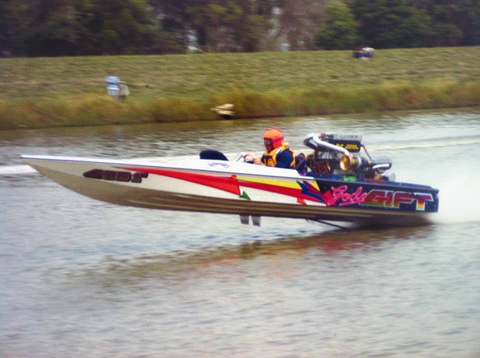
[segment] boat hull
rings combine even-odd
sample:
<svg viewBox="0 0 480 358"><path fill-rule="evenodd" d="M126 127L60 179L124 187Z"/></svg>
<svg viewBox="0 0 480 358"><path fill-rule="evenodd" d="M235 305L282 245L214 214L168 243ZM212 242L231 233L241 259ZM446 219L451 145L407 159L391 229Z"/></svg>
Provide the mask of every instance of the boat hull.
<svg viewBox="0 0 480 358"><path fill-rule="evenodd" d="M324 177L302 176L292 170L271 168L242 163L202 160L179 164L158 164L133 161L115 161L69 157L23 156L25 161L42 174L67 188L88 197L113 204L153 209L292 218L374 224L415 225L428 222L430 215L438 210L438 191L430 187L409 184L357 181L351 177L347 178L334 176Z"/></svg>

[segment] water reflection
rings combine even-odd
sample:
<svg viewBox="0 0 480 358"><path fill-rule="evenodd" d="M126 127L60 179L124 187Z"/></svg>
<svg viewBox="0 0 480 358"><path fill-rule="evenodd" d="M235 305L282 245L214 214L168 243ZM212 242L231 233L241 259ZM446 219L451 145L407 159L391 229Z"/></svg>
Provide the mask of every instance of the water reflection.
<svg viewBox="0 0 480 358"><path fill-rule="evenodd" d="M203 272L211 272L212 267L236 267L244 265L246 261L266 258L270 261L282 262L287 258L291 261L301 261L307 256L313 255L319 260L328 256L334 256L343 252L362 250L380 249L384 243L394 240L408 240L421 239L427 236L434 227L428 226L418 227L392 228L384 229L360 229L353 232L348 232L337 230L305 237L289 237L273 240L262 240L236 245L221 245L217 247L194 252L190 251L178 251L169 254L140 256L130 259L117 260L113 258L108 259L95 269L87 271L87 276L102 276L105 280L109 276L115 280L119 280L123 282L147 278L163 279L168 278L169 280Z"/></svg>

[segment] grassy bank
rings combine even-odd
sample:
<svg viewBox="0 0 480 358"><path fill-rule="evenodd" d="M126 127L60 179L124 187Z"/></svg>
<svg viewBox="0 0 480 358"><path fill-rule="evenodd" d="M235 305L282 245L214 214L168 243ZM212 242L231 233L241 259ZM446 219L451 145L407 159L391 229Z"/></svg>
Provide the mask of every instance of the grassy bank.
<svg viewBox="0 0 480 358"><path fill-rule="evenodd" d="M134 56L20 59L0 59L0 129L58 126L177 121L217 119L209 108L226 103L234 103L237 116L241 118L392 110L468 106L480 106L480 69L478 62L480 47L464 48L407 49L378 51L372 60L364 61L353 59L350 51L330 51L273 53L152 56ZM114 101L105 95L104 77L108 70L112 70L129 85L131 92L129 99L123 102Z"/></svg>
<svg viewBox="0 0 480 358"><path fill-rule="evenodd" d="M209 109L214 105L221 103L234 103L237 118L257 118L262 117L344 113L356 113L360 112L476 106L480 105L480 82L461 83L453 81L440 81L427 83L393 82L384 84L342 87L335 87L324 89L292 89L285 91L256 92L252 90L238 89L213 95L203 100L199 100L183 97L159 98L138 102L131 99L124 102L114 100L105 95L89 95L32 101L20 98L9 102L4 100L0 101L0 129L29 128L67 126L96 125L203 120L214 120L219 118Z"/></svg>

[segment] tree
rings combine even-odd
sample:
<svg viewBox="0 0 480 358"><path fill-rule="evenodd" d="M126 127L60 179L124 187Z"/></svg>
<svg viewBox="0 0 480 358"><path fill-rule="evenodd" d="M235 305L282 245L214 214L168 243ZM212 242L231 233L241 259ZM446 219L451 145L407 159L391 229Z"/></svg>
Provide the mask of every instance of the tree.
<svg viewBox="0 0 480 358"><path fill-rule="evenodd" d="M75 9L72 0L37 0L30 3L29 14L29 29L26 33L24 38L26 50L26 54L30 56L69 56L75 54L75 47L77 36L75 29Z"/></svg>
<svg viewBox="0 0 480 358"><path fill-rule="evenodd" d="M329 50L336 49L351 49L355 44L357 40L356 27L352 11L350 9L347 5L338 1L334 1L326 8L326 24L320 27L316 35L317 45L321 48Z"/></svg>
<svg viewBox="0 0 480 358"><path fill-rule="evenodd" d="M426 12L409 6L406 0L355 0L352 5L353 12L358 23L358 31L363 43L379 48L417 47L426 45L429 34L430 19Z"/></svg>
<svg viewBox="0 0 480 358"><path fill-rule="evenodd" d="M278 6L281 12L278 19L279 25L276 37L282 39L287 42L292 50L315 49L315 33L325 5L325 0L278 0Z"/></svg>
<svg viewBox="0 0 480 358"><path fill-rule="evenodd" d="M0 0L0 56L17 56L24 55L25 49L23 39L28 28L29 21L28 16L28 4L21 0Z"/></svg>
<svg viewBox="0 0 480 358"><path fill-rule="evenodd" d="M270 26L267 20L263 16L259 15L247 15L244 20L239 22L239 25L236 30L236 39L242 50L248 52L253 52L260 51L264 49L267 35L267 31Z"/></svg>
<svg viewBox="0 0 480 358"><path fill-rule="evenodd" d="M480 0L462 0L458 2L458 7L459 9L456 24L461 31L463 32L463 36L460 44L468 46L476 46L480 45Z"/></svg>
<svg viewBox="0 0 480 358"><path fill-rule="evenodd" d="M80 52L87 54L142 54L172 52L175 47L175 39L164 32L148 7L145 0L104 0L100 1L84 0L76 0Z"/></svg>
<svg viewBox="0 0 480 358"><path fill-rule="evenodd" d="M258 51L264 50L267 43L268 31L271 27L271 20L273 16L273 10L276 0L149 0L156 17L160 19L165 30L173 33L180 43L187 47L198 47L207 52Z"/></svg>
<svg viewBox="0 0 480 358"><path fill-rule="evenodd" d="M194 0L184 0L180 1L176 0L149 0L148 3L154 16L160 21L163 30L171 36L173 36L181 47L185 50L191 43L192 29L190 25L191 19L190 13L188 12L188 8L195 5Z"/></svg>
<svg viewBox="0 0 480 358"><path fill-rule="evenodd" d="M243 12L241 8L232 0L207 0L207 3L188 8L188 11L191 16L192 22L192 27L196 32L198 43L208 52L221 52L232 51L236 46L233 40L234 33L233 26L240 18Z"/></svg>
<svg viewBox="0 0 480 358"><path fill-rule="evenodd" d="M454 2L447 0L422 0L417 2L412 0L410 4L411 6L425 11L431 14L432 29L429 40L432 46L480 45L480 0L458 0Z"/></svg>
<svg viewBox="0 0 480 358"><path fill-rule="evenodd" d="M261 51L265 49L269 30L271 27L271 23L268 19L272 17L272 4L264 0L258 0L254 1L248 0L237 0L237 4L241 9L241 15L232 23L235 42L239 51L252 52Z"/></svg>
<svg viewBox="0 0 480 358"><path fill-rule="evenodd" d="M452 24L444 23L434 25L432 33L434 38L433 45L438 46L456 46L460 44L463 34L461 30L456 26Z"/></svg>
<svg viewBox="0 0 480 358"><path fill-rule="evenodd" d="M30 0L25 6L26 15L22 17L26 29L21 35L17 35L15 43L21 44L25 49L24 53L29 56L61 56L84 55L121 54L140 54L181 52L182 48L178 45L174 36L163 31L159 23L148 6L145 0ZM14 3L20 0L0 0Z"/></svg>

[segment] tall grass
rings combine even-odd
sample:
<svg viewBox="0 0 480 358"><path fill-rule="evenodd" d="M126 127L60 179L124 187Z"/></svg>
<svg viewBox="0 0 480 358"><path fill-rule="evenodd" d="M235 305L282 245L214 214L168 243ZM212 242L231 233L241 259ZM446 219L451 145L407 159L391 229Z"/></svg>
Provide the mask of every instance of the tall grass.
<svg viewBox="0 0 480 358"><path fill-rule="evenodd" d="M182 97L156 98L141 102L130 99L123 101L117 101L105 95L80 95L73 97L46 98L35 101L26 99L17 99L12 101L0 100L0 129L30 128L62 126L100 125L130 123L155 122L175 122L220 119L210 109L218 104L233 103L236 118L256 118L263 117L326 114L413 109L424 109L446 107L480 106L480 82L459 82L450 80L415 83L404 81L366 85L310 89L293 89L262 92L249 89L236 88L226 92L215 93L202 100Z"/></svg>

